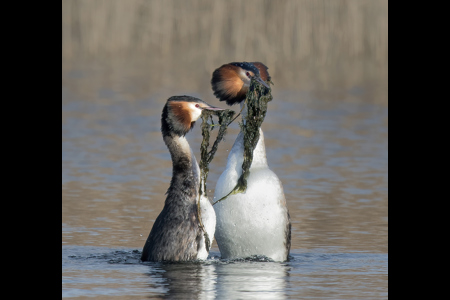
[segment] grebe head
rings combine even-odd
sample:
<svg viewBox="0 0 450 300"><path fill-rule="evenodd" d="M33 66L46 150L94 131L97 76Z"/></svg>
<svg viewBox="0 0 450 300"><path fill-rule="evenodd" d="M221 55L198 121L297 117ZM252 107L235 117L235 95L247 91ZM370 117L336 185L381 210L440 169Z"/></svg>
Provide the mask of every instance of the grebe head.
<svg viewBox="0 0 450 300"><path fill-rule="evenodd" d="M262 62L231 62L233 63L224 64L213 72L211 83L214 94L221 101L226 101L227 105L232 105L236 103L239 103L244 100L250 85L251 80L254 76L260 83L269 88L268 84L265 82L271 80L270 76L267 70L268 69Z"/></svg>
<svg viewBox="0 0 450 300"><path fill-rule="evenodd" d="M174 135L183 136L191 130L198 119L201 115L203 109L212 110L224 110L220 108L212 106L197 98L189 96L172 96L167 101L162 113L162 125L161 129L163 136L170 135Z"/></svg>

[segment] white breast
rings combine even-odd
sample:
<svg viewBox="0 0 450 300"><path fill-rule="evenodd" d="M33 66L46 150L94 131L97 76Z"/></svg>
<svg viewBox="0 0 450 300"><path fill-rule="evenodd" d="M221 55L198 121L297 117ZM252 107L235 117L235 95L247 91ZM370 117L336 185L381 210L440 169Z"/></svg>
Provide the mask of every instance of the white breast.
<svg viewBox="0 0 450 300"><path fill-rule="evenodd" d="M202 195L200 199L200 204L202 220L202 223L207 233L210 240L210 246L212 245L214 238L216 222L216 215L214 210L208 198ZM205 260L208 256L209 252L206 248L205 238L203 237L201 241L201 246L199 251L197 255L197 259ZM195 156L191 153L192 164L194 173L197 178L198 182L200 182L200 170Z"/></svg>
<svg viewBox="0 0 450 300"><path fill-rule="evenodd" d="M248 179L246 192L229 196L224 200L214 205L217 220L216 231L216 239L220 249L222 258L228 258L247 257L253 255L264 255L278 261L283 261L287 259L286 240L286 226L288 221L286 203L282 185L276 174L269 169L266 158L263 133L260 129L260 138L254 152L253 160ZM243 151L243 133L241 132L238 136L229 155L226 168L218 180L213 201L216 201L229 193L235 186L239 177L242 173Z"/></svg>

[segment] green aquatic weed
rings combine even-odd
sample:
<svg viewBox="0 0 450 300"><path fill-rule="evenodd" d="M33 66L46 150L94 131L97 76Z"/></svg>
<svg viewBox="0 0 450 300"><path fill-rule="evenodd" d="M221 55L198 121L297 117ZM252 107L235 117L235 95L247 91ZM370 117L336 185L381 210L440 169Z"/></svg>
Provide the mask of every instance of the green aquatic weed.
<svg viewBox="0 0 450 300"><path fill-rule="evenodd" d="M201 154L200 167L200 187L199 191L200 195L204 194L206 196L206 182L209 171L209 164L213 159L216 152L218 148L219 143L223 140L226 133L227 128L230 124L235 113L234 111L228 109L221 111L203 110L201 115L202 121L201 129L203 138L200 149ZM219 131L215 141L210 151L208 151L210 136L210 132L219 124ZM212 115L217 115L219 120L217 125L213 123Z"/></svg>
<svg viewBox="0 0 450 300"><path fill-rule="evenodd" d="M273 98L271 94L271 89L265 87L254 78L252 78L249 90L246 95L245 104L247 107L247 115L245 116L240 124L241 130L244 134L244 158L242 166L242 173L235 187L230 193L213 203L213 205L227 198L228 196L239 193L244 193L247 188L247 180L250 173L250 169L253 159L253 152L259 140L260 135L259 130L265 118L267 111L267 103L271 101Z"/></svg>
<svg viewBox="0 0 450 300"><path fill-rule="evenodd" d="M247 179L250 173L250 169L253 159L253 152L259 140L260 135L259 130L264 120L267 110L267 103L273 99L270 88L266 88L260 83L256 79L252 78L249 90L246 95L244 106L247 106L247 114L239 124L242 132L244 133L244 158L242 166L242 173L235 187L230 193L213 203L213 205L225 199L230 195L245 192L247 187ZM209 164L213 159L219 144L223 139L228 127L236 118L232 119L235 113L234 111L228 109L221 111L202 110L202 134L203 138L200 149L201 154L200 169L200 174L199 197L197 203L197 209L200 226L203 230L208 251L211 245L209 237L202 223L200 204L200 198L203 194L207 197L206 188L206 184L209 171ZM210 151L208 151L210 136L210 132L219 124L219 131L216 139ZM219 123L215 125L211 115L217 115L219 119Z"/></svg>
<svg viewBox="0 0 450 300"><path fill-rule="evenodd" d="M197 212L200 225L204 233L206 248L209 250L211 246L211 241L206 231L202 222L200 203L200 199L203 193L205 197L207 196L206 189L206 184L209 171L209 164L213 159L219 144L224 138L227 128L233 120L232 119L235 113L234 111L227 109L228 110L219 111L203 110L201 115L202 121L202 127L201 125L203 139L200 147L201 157L199 166L200 168L200 181L198 194L199 194L197 205ZM214 122L212 116L217 115L219 120L218 125L220 126L218 134L210 151L208 151L210 136L210 132L217 126Z"/></svg>

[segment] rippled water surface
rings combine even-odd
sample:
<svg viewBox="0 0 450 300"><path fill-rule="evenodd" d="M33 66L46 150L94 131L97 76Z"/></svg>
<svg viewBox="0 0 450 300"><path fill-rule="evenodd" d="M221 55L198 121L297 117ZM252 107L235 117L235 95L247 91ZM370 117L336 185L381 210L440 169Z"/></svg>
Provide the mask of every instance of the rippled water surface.
<svg viewBox="0 0 450 300"><path fill-rule="evenodd" d="M364 87L353 87L339 91L340 99L335 99L333 93L322 95L307 91L278 90L276 85L263 128L269 165L282 181L292 221L291 261L278 263L261 260L223 261L215 241L209 261L199 263L173 264L141 263L139 259L141 250L154 221L162 208L171 175L171 160L159 131L161 110L167 98L173 95L187 93L201 98L214 105L225 107L214 98L211 91L202 91L198 94L174 90L143 91L129 82L114 84L93 82L90 71L74 68L63 72L62 103L62 296L135 299L150 298L223 299L378 299L388 298L388 110L386 105L369 103L364 99L372 93ZM208 181L209 195L213 195L215 183L226 163L227 154L238 132L238 125L233 123L212 164ZM198 159L201 137L199 124L187 137Z"/></svg>

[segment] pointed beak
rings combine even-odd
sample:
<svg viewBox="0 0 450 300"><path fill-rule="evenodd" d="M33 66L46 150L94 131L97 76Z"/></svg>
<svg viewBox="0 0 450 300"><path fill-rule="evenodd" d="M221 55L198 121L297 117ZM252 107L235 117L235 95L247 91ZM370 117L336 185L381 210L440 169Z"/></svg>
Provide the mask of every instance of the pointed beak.
<svg viewBox="0 0 450 300"><path fill-rule="evenodd" d="M210 105L208 106L203 108L203 109L215 111L219 111L226 110L218 107L215 107Z"/></svg>
<svg viewBox="0 0 450 300"><path fill-rule="evenodd" d="M256 80L263 85L268 88L270 88L268 84L261 79L263 78L256 76Z"/></svg>

